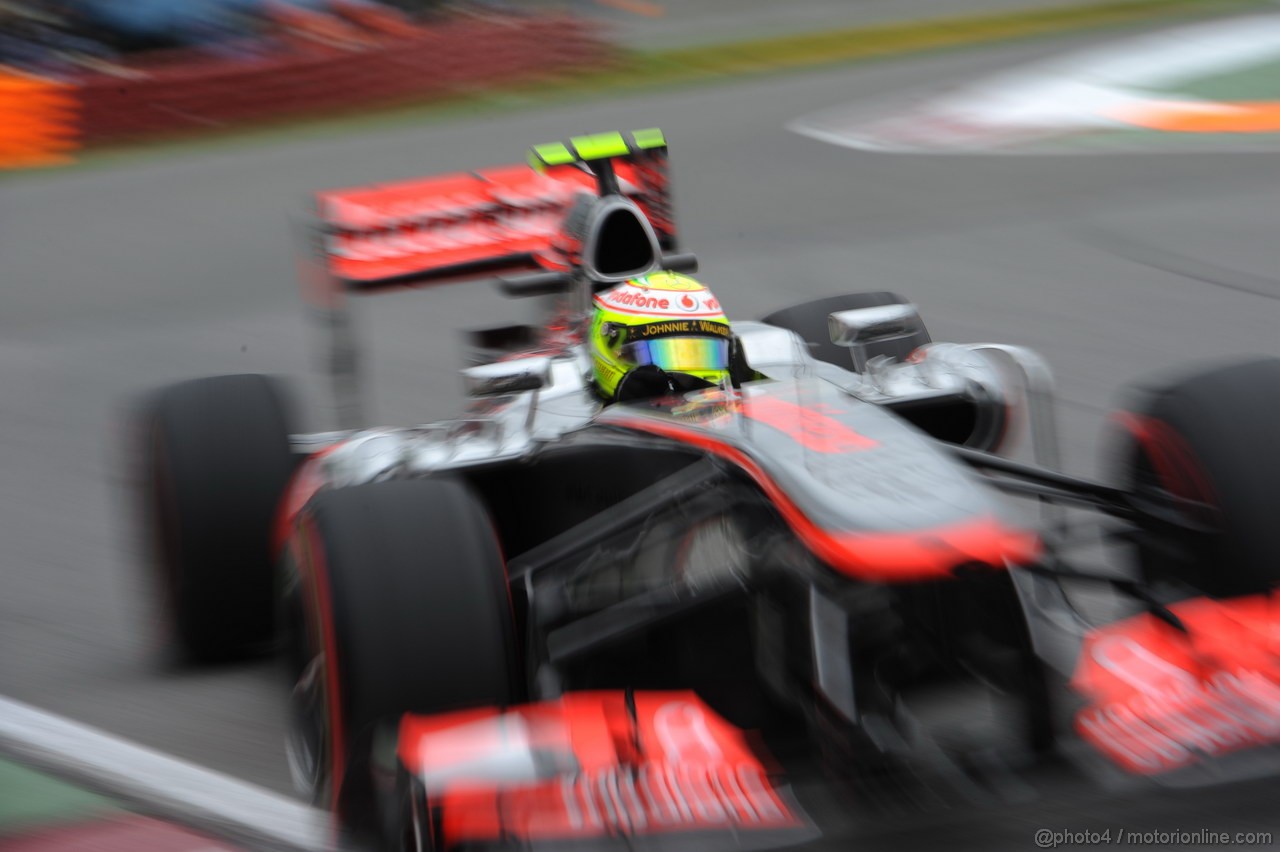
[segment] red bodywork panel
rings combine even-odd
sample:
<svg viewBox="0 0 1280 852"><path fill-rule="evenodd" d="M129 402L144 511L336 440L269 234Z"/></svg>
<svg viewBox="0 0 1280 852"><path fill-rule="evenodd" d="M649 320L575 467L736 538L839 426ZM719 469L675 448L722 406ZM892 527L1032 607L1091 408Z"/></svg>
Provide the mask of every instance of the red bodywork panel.
<svg viewBox="0 0 1280 852"><path fill-rule="evenodd" d="M400 727L399 752L401 763L425 784L427 800L439 816L446 848L460 844L514 839L525 842L551 842L621 835L640 836L716 832L736 833L765 831L810 834L813 828L776 784L741 732L715 714L692 692L634 692L634 722L623 691L571 693L558 700L524 706L505 712L489 708L427 717L406 715Z"/></svg>
<svg viewBox="0 0 1280 852"><path fill-rule="evenodd" d="M1280 601L1273 596L1261 595L1222 601L1197 598L1169 607L1188 628L1187 635L1151 615L1140 615L1097 630L1087 637L1071 686L1089 701L1075 717L1075 727L1082 738L1122 768L1140 775L1158 775L1209 758L1280 742Z"/></svg>

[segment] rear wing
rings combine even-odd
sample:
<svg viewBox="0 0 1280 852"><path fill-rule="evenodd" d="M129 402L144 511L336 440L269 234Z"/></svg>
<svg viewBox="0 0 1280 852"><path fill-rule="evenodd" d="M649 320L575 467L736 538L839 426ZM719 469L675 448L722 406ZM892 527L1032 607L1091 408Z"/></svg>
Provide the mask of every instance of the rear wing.
<svg viewBox="0 0 1280 852"><path fill-rule="evenodd" d="M521 296L566 293L585 311L592 289L658 268L695 270L696 257L680 254L669 189L666 139L659 129L589 135L533 147L527 163L370 186L322 191L314 195L299 258L299 273L305 297L322 322L340 429L363 426L356 335L346 301L347 294L488 279L496 280L507 294Z"/></svg>
<svg viewBox="0 0 1280 852"><path fill-rule="evenodd" d="M392 287L458 282L564 269L563 247L556 245L563 223L579 197L617 194L634 201L650 222L663 254L676 251L677 237L668 186L667 146L661 130L651 129L629 133L604 133L533 147L528 163L393 183L318 192L314 198L315 256L329 285L352 293Z"/></svg>

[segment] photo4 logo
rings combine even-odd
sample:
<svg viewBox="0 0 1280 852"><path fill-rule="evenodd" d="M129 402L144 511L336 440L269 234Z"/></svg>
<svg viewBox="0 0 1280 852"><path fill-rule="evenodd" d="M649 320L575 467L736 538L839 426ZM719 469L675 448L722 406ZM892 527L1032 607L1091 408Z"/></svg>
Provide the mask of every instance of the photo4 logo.
<svg viewBox="0 0 1280 852"><path fill-rule="evenodd" d="M1035 845L1042 849L1054 849L1066 846L1120 846L1124 845L1169 847L1181 846L1271 846L1273 836L1272 832L1230 832L1205 829L1189 830L1130 830L1123 828L1108 828L1100 830L1059 830L1040 828L1034 834Z"/></svg>

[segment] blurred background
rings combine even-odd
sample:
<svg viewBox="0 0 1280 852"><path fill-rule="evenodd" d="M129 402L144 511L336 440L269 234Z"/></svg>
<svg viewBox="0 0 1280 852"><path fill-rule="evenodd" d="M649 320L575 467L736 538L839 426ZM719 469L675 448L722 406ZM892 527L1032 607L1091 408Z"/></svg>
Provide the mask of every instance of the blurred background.
<svg viewBox="0 0 1280 852"><path fill-rule="evenodd" d="M936 340L1011 342L1039 350L1056 370L1066 469L1106 477L1108 415L1125 386L1174 365L1248 354L1280 355L1280 10L1268 0L448 0L0 0L0 694L289 797L292 793L283 749L284 689L271 663L201 670L175 665L160 641L129 505L129 406L149 387L197 375L258 371L290 377L310 428L332 427L332 413L295 281L292 217L315 190L520 162L528 145L603 130L662 126L671 145L674 193L684 241L733 319L754 319L793 301L857 290L896 290L915 301ZM1016 790L1005 808L877 817L853 813L818 775L797 781L802 800L827 834L817 848L1029 849L1037 829L1277 831L1275 779L1177 792L1134 784L1095 790L1064 771L1044 788ZM357 306L376 420L397 425L448 417L461 405L459 329L517 320L520 309L482 285L389 295ZM90 848L121 825L119 802L38 774L18 760L0 764L0 849ZM201 842L149 823L116 848L187 848Z"/></svg>

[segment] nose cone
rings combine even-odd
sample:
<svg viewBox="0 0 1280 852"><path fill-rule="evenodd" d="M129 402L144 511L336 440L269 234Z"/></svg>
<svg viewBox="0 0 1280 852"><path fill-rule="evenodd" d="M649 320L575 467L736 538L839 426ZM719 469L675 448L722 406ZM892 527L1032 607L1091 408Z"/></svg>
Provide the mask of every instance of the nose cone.
<svg viewBox="0 0 1280 852"><path fill-rule="evenodd" d="M804 379L756 384L736 392L704 391L676 400L659 400L641 407L628 406L605 412L600 420L670 437L731 461L759 485L795 533L813 553L837 571L869 582L905 582L948 576L958 566L979 562L996 568L1035 560L1041 546L1037 533L1022 523L1010 505L980 476L952 459L936 441L886 410L857 399L820 380Z"/></svg>

